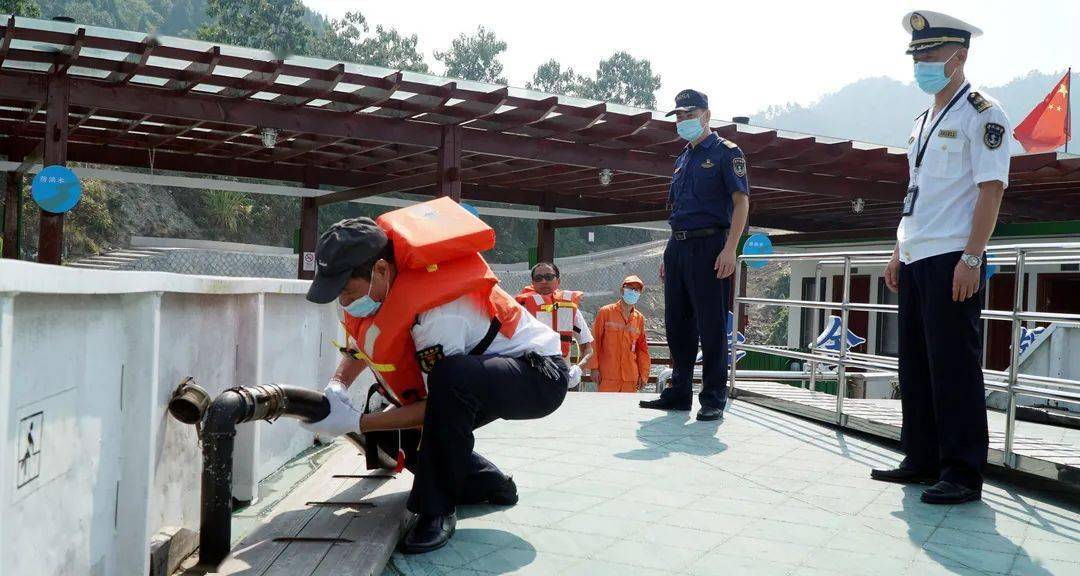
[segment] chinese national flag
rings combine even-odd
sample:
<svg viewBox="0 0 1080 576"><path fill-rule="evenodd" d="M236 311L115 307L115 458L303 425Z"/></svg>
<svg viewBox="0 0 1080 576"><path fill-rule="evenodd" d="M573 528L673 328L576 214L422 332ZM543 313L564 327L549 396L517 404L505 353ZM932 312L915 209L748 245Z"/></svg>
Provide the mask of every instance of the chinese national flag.
<svg viewBox="0 0 1080 576"><path fill-rule="evenodd" d="M1036 106L1014 131L1014 136L1022 145L1026 152L1036 153L1053 151L1065 144L1071 138L1069 102L1069 96L1071 72L1071 68L1041 103Z"/></svg>

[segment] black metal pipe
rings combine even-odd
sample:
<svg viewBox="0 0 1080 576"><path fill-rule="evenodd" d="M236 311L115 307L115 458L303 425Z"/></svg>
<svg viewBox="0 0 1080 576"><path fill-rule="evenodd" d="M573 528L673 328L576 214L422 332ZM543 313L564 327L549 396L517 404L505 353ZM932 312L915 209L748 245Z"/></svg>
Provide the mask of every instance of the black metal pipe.
<svg viewBox="0 0 1080 576"><path fill-rule="evenodd" d="M203 400L209 396L188 379L181 383L169 405L170 413L180 421L201 423L201 439L203 451L199 560L197 569L214 570L224 561L231 549L232 480L234 439L237 424L257 420L273 421L282 416L288 416L306 422L318 422L330 413L330 403L321 392L291 386L273 385L233 388L225 391L207 405ZM362 445L359 434L351 433L346 436L358 445Z"/></svg>

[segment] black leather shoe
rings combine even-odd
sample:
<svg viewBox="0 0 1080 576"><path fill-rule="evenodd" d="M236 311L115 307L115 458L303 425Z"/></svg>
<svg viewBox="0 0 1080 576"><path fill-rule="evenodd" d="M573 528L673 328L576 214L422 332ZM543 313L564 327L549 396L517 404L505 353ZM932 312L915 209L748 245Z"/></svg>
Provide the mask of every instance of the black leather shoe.
<svg viewBox="0 0 1080 576"><path fill-rule="evenodd" d="M452 513L448 515L419 515L414 524L400 544L400 551L405 554L419 554L436 550L446 545L454 533L456 525L456 514Z"/></svg>
<svg viewBox="0 0 1080 576"><path fill-rule="evenodd" d="M488 502L493 505L502 506L512 506L517 504L519 500L516 484L512 477L507 477L506 485L502 488L491 492L488 497Z"/></svg>
<svg viewBox="0 0 1080 576"><path fill-rule="evenodd" d="M910 483L921 484L932 484L938 481L938 475L902 467L893 469L875 469L871 471L871 478L875 480L906 484Z"/></svg>
<svg viewBox="0 0 1080 576"><path fill-rule="evenodd" d="M981 490L975 490L952 482L941 480L923 492L921 496L921 501L930 504L958 504L977 500L981 499Z"/></svg>
<svg viewBox="0 0 1080 576"><path fill-rule="evenodd" d="M642 401L639 402L639 407L649 409L667 410L688 411L692 408L690 404L682 405L677 405L674 403L657 398L656 400Z"/></svg>
<svg viewBox="0 0 1080 576"><path fill-rule="evenodd" d="M715 421L721 419L723 416L723 412L721 409L713 407L702 407L698 412L696 418L699 421Z"/></svg>

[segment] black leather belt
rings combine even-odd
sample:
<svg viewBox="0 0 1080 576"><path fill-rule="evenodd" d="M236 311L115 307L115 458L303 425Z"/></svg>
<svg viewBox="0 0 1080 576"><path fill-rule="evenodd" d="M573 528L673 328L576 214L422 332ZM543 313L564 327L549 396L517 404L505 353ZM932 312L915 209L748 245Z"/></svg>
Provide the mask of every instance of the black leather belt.
<svg viewBox="0 0 1080 576"><path fill-rule="evenodd" d="M705 237L714 235L726 230L726 228L716 227L709 227L711 228L706 228L691 230L683 230L673 231L672 235L677 240L683 241L689 239Z"/></svg>

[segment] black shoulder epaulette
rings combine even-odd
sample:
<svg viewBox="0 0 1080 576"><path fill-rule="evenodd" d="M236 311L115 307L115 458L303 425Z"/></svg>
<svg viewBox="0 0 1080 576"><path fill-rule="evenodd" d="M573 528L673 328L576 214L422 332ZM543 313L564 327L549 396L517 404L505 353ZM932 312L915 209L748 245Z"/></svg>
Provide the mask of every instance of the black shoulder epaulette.
<svg viewBox="0 0 1080 576"><path fill-rule="evenodd" d="M992 107L992 104L977 92L973 91L967 95L967 101L980 113Z"/></svg>

